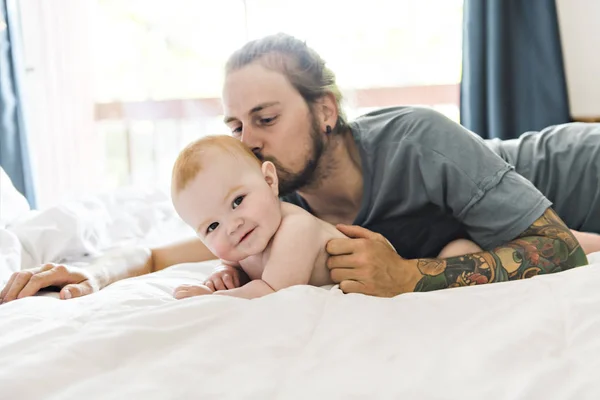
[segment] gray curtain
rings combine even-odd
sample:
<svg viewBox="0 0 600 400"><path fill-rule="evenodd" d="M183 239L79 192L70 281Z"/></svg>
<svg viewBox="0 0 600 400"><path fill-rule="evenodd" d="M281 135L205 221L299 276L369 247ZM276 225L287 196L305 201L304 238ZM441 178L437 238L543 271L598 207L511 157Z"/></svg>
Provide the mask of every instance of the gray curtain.
<svg viewBox="0 0 600 400"><path fill-rule="evenodd" d="M36 202L32 172L29 155L27 131L22 99L22 79L21 75L24 70L22 52L21 30L18 11L18 0L2 0L0 11L0 158L0 164L11 179L17 189L26 197L32 208L36 207Z"/></svg>
<svg viewBox="0 0 600 400"><path fill-rule="evenodd" d="M570 121L570 116L556 6L554 0L465 0L463 23L463 72L461 86L461 124L485 138L496 138L507 139L515 137L528 130L539 130L548 126Z"/></svg>

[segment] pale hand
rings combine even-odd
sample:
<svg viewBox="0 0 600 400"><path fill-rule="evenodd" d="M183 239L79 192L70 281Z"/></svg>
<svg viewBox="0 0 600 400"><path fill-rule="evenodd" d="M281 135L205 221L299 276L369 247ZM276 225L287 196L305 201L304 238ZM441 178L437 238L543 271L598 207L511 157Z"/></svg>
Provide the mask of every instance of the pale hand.
<svg viewBox="0 0 600 400"><path fill-rule="evenodd" d="M4 303L25 297L32 296L42 289L53 286L62 288L60 294L60 299L68 299L87 295L99 290L99 285L91 275L81 268L66 265L46 264L40 267L13 273L8 282L0 293L0 303Z"/></svg>
<svg viewBox="0 0 600 400"><path fill-rule="evenodd" d="M233 289L242 286L242 282L246 280L246 276L242 276L240 269L229 265L221 265L215 269L213 273L207 278L204 284L213 291Z"/></svg>
<svg viewBox="0 0 600 400"><path fill-rule="evenodd" d="M175 289L173 296L178 300L190 297L205 295L209 295L214 293L214 291L208 287L204 285L181 285Z"/></svg>
<svg viewBox="0 0 600 400"><path fill-rule="evenodd" d="M413 291L416 284L422 276L419 271L414 260L406 260L399 256L388 241L381 235L361 227L340 224L335 227L350 238L332 239L327 244L326 249L330 256L327 262L327 266L330 270L332 280L340 285L340 289L345 293L360 293L368 295L383 297L392 297L402 293Z"/></svg>
<svg viewBox="0 0 600 400"><path fill-rule="evenodd" d="M246 277L242 275L241 271L237 268L229 265L221 265L215 269L213 273L207 278L203 285L182 285L176 288L174 292L174 296L176 299L180 299L197 296L212 294L218 291L224 291L240 287Z"/></svg>

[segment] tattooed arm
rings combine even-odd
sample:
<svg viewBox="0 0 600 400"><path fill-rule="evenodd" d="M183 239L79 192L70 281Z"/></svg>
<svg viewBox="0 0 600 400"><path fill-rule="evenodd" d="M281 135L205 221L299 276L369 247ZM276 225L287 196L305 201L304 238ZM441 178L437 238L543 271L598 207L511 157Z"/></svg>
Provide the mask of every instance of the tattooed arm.
<svg viewBox="0 0 600 400"><path fill-rule="evenodd" d="M427 291L451 287L465 286L529 278L536 275L558 272L587 264L587 259L580 245L569 229L550 207L546 212L518 237L514 240L489 252L483 252L445 259L422 259L414 260L421 276L413 291Z"/></svg>
<svg viewBox="0 0 600 400"><path fill-rule="evenodd" d="M331 278L346 293L357 293L385 297L392 297L402 293L414 291L428 291L452 287L473 285L529 278L536 275L557 272L587 264L587 259L580 245L571 232L552 209L548 208L543 215L518 237L514 240L493 250L444 259L405 259L399 256L382 235L358 226L337 225L338 229L351 239L331 239L326 246L330 256L326 265L331 271Z"/></svg>

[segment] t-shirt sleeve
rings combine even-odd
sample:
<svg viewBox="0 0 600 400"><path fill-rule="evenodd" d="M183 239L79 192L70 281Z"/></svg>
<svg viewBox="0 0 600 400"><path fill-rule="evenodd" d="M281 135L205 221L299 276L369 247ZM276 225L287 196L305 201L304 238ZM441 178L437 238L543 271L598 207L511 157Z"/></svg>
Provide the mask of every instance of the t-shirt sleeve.
<svg viewBox="0 0 600 400"><path fill-rule="evenodd" d="M465 226L472 239L484 249L491 249L512 240L523 232L551 206L551 202L529 181L517 173L512 166L507 163L487 146L483 139L434 110L424 108L416 110L412 119L413 123L409 134L405 136L406 157L410 160L416 185L426 191L427 196L430 201L450 213Z"/></svg>

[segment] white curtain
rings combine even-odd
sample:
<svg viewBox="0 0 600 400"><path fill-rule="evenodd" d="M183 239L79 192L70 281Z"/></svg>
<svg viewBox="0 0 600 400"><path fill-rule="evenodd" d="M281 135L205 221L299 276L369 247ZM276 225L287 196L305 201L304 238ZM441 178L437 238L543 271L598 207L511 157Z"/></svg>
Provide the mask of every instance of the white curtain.
<svg viewBox="0 0 600 400"><path fill-rule="evenodd" d="M26 71L25 78L25 100L30 110L32 158L38 192L39 207L43 208L81 195L86 192L101 190L97 185L103 170L103 148L95 129L94 121L93 68L93 24L94 0L20 0L23 28Z"/></svg>

